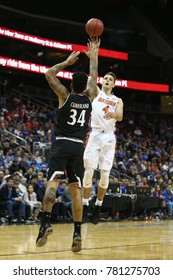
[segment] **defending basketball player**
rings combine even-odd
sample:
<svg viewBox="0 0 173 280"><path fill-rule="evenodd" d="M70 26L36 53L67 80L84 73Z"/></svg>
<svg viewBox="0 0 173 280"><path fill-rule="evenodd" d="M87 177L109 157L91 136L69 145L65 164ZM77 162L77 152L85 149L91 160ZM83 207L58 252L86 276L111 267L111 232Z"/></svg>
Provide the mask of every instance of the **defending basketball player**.
<svg viewBox="0 0 173 280"><path fill-rule="evenodd" d="M46 190L43 201L43 210L41 224L35 246L40 247L46 244L48 235L52 233L53 229L50 223L50 219L52 208L54 203L59 182L65 175L68 177L69 185L72 197L72 207L74 223L73 241L70 249L74 252L79 252L82 248L81 230L82 216L82 211L83 207L82 202L81 188L84 172L83 159L84 147L84 143L88 130L88 124L92 107L91 102L95 96L97 87L98 65L98 51L100 44L100 39L96 38L90 38L88 45L88 49L85 53L89 59L90 63L89 68L90 75L89 80L85 72L77 72L73 74L71 86L72 93L69 93L68 89L63 85L57 77L57 73L63 69L75 63L78 59L80 52L72 52L68 58L64 61L51 67L45 74L47 80L50 86L57 96L59 105L57 116L57 121L55 131L56 139L52 144L49 156L49 162L48 181Z"/></svg>
<svg viewBox="0 0 173 280"><path fill-rule="evenodd" d="M115 96L112 91L115 86L116 77L114 73L109 72L103 76L101 91L97 86L97 96L94 100L92 104L91 125L91 132L89 136L88 142L84 154L84 164L85 170L83 184L83 222L87 221L87 213L89 204L89 200L92 187L92 182L94 171L95 169L99 168L100 172L100 179L98 188L97 197L93 211L91 220L93 224L97 224L100 220L100 216L101 208L106 191L108 187L110 171L112 167L115 152L116 140L115 132L116 128L116 121L122 121L123 117L123 103L122 99Z"/></svg>

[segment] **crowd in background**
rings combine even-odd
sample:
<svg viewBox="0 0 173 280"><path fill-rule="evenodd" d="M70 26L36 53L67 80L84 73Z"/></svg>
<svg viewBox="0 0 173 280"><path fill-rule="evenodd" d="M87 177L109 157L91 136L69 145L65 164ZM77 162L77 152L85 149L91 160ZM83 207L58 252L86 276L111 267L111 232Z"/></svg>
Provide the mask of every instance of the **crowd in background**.
<svg viewBox="0 0 173 280"><path fill-rule="evenodd" d="M12 94L0 95L0 189L7 183L6 180L11 174L13 176L15 188L25 182L25 187L27 190L32 187L37 196L37 201L41 202L46 185L46 181L48 165L48 158L49 148L52 142L55 138L53 129L56 116L56 109L50 109L46 106L40 106L31 102L30 99L26 102ZM173 205L173 194L170 198L170 191L172 195L173 187L173 119L169 118L155 118L152 120L155 130L151 131L149 127L144 127L140 125L140 120L147 120L147 115L141 114L137 119L135 113L131 113L125 112L123 122L117 125L116 138L117 136L117 145L115 151L115 156L113 165L110 176L110 180L114 179L119 181L122 189L129 186L150 188L152 196L157 190L158 185L164 193L166 203ZM67 221L67 214L62 210L56 209L56 214L51 218L59 221L63 217L63 221ZM31 215L38 222L38 212L41 211L41 206L37 206L39 210L35 215L32 208ZM168 213L171 217L173 213L173 206L168 207ZM68 217L72 218L70 209ZM38 197L42 194L42 198ZM169 201L166 200L169 196Z"/></svg>

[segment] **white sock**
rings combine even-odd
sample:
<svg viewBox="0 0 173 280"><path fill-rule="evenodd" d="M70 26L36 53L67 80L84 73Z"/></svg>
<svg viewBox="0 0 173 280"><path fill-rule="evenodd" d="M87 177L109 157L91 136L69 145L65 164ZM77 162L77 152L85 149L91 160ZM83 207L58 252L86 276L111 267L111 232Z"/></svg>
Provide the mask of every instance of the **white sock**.
<svg viewBox="0 0 173 280"><path fill-rule="evenodd" d="M95 205L100 206L102 206L103 200L99 200L97 199L95 203Z"/></svg>
<svg viewBox="0 0 173 280"><path fill-rule="evenodd" d="M85 205L89 206L89 199L84 199L83 197L83 205Z"/></svg>

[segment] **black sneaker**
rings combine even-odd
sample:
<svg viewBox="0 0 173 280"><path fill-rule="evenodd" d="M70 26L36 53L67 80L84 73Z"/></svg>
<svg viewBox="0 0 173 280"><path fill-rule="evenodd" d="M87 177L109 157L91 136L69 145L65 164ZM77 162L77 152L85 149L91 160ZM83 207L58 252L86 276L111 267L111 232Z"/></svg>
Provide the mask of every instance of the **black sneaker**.
<svg viewBox="0 0 173 280"><path fill-rule="evenodd" d="M73 236L73 242L71 248L72 252L78 252L82 250L82 241L81 236L77 233L76 232Z"/></svg>
<svg viewBox="0 0 173 280"><path fill-rule="evenodd" d="M93 210L92 213L92 217L91 222L94 224L98 224L100 222L100 218L101 206L96 205Z"/></svg>
<svg viewBox="0 0 173 280"><path fill-rule="evenodd" d="M89 207L87 205L83 205L83 214L82 223L86 223L88 219L88 211Z"/></svg>
<svg viewBox="0 0 173 280"><path fill-rule="evenodd" d="M19 223L25 223L26 222L24 218L23 217L19 217L18 220Z"/></svg>
<svg viewBox="0 0 173 280"><path fill-rule="evenodd" d="M37 247L41 247L45 245L47 242L47 236L51 234L53 231L52 226L50 224L46 223L40 226L40 227L38 236L36 241L36 245Z"/></svg>
<svg viewBox="0 0 173 280"><path fill-rule="evenodd" d="M17 223L17 219L14 219L14 217L8 217L7 219L9 224L16 223Z"/></svg>

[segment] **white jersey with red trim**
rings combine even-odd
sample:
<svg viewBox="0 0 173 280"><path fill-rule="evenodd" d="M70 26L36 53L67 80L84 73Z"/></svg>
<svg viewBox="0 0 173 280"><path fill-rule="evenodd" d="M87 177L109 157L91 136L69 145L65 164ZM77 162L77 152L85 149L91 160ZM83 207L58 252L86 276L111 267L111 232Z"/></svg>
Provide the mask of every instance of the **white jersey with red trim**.
<svg viewBox="0 0 173 280"><path fill-rule="evenodd" d="M116 109L118 101L118 97L117 97L114 95L107 95L102 91L100 89L99 93L95 99L93 100L92 105L91 122L91 126L92 130L103 130L106 132L113 132L115 131L116 123L115 119L108 119L110 120L104 119L104 115L106 111L114 112L117 110Z"/></svg>

